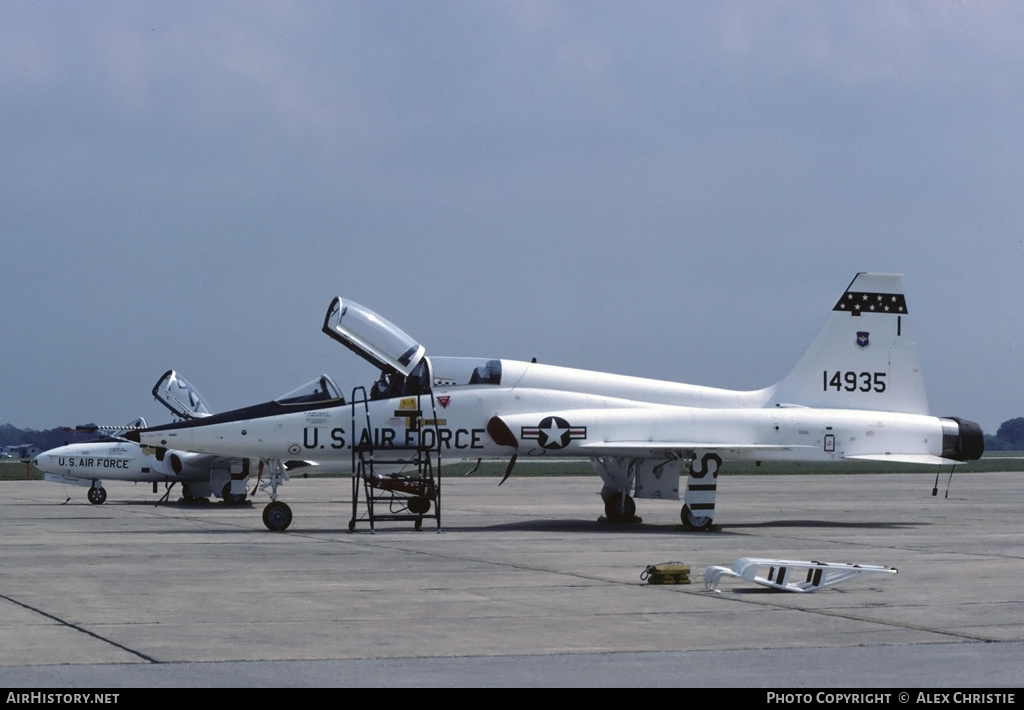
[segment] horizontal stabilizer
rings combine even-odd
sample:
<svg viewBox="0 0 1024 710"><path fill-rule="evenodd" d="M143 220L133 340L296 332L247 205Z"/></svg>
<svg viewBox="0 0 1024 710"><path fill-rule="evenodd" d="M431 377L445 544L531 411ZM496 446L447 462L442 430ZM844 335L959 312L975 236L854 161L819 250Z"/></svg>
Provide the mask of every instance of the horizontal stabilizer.
<svg viewBox="0 0 1024 710"><path fill-rule="evenodd" d="M93 423L85 425L79 425L75 427L74 431L82 433L87 433L104 432L110 435L115 435L149 427L144 417L140 417L125 425L100 425Z"/></svg>

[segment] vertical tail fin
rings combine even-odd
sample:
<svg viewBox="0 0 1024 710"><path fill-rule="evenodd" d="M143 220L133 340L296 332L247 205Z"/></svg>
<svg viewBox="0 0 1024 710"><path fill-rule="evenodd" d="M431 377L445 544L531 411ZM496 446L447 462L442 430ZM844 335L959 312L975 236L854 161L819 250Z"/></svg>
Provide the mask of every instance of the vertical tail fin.
<svg viewBox="0 0 1024 710"><path fill-rule="evenodd" d="M928 414L928 404L914 341L908 325L908 311L899 275L859 273L852 281L833 308L819 333L788 376L776 385L768 406L796 405L820 408L838 408Z"/></svg>

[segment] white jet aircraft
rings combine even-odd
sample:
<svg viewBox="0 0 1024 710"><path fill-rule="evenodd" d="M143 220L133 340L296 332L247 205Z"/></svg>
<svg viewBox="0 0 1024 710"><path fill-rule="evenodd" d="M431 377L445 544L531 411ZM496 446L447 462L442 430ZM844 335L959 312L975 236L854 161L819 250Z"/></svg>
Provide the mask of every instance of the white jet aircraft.
<svg viewBox="0 0 1024 710"><path fill-rule="evenodd" d="M980 458L984 442L979 425L959 418L930 416L899 275L858 273L833 306L822 329L790 373L777 384L755 391L735 391L503 359L427 357L422 346L396 326L357 303L336 297L329 306L323 331L383 370L370 392L358 386L347 403L329 377L323 376L283 398L239 410L127 433L127 438L155 447L261 459L270 474L271 502L264 511L264 523L273 531L287 528L293 516L287 505L277 499L277 485L288 478L281 462L290 457L351 465L353 472L378 486L401 490L404 484L375 476L372 463L418 447L451 459L509 458L506 479L518 457L588 457L602 480L606 517L611 522L635 521L634 498L680 499L680 470L687 474L680 519L687 529L709 529L713 520L719 470L723 460L827 462L851 459L945 465ZM430 503L414 496L407 505L411 513L425 513Z"/></svg>
<svg viewBox="0 0 1024 710"><path fill-rule="evenodd" d="M46 481L89 487L88 500L97 505L104 503L107 497L103 479L136 482L152 482L156 493L156 483L181 483L183 500L194 501L214 495L230 502L245 501L245 480L249 472L248 462L203 454L143 446L125 439L124 433L147 426L145 420L141 418L123 428L79 427L83 430L108 429L112 432L93 441L64 445L39 454L32 463L43 472ZM211 415L206 402L188 382L170 370L159 379L152 392L155 398L163 404L176 416L184 420L198 420Z"/></svg>

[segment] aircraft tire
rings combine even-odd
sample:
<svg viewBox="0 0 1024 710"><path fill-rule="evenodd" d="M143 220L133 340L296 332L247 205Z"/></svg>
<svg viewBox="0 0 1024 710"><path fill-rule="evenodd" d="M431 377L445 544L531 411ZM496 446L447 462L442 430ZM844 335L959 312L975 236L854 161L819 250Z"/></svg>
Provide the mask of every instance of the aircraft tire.
<svg viewBox="0 0 1024 710"><path fill-rule="evenodd" d="M605 515L608 521L614 523L630 523L635 521L636 515L636 507L633 498L627 494L619 492L611 495L605 502Z"/></svg>
<svg viewBox="0 0 1024 710"><path fill-rule="evenodd" d="M191 489L188 482L182 482L182 497L185 502L190 503L194 503L204 499L200 497L196 496L192 494Z"/></svg>
<svg viewBox="0 0 1024 710"><path fill-rule="evenodd" d="M684 505L681 510L680 515L683 527L686 531L707 531L712 528L713 518L705 516L695 516L688 506Z"/></svg>
<svg viewBox="0 0 1024 710"><path fill-rule="evenodd" d="M288 528L292 521L292 512L287 504L280 501L273 501L264 508L263 515L263 521L265 525L269 530L277 532L282 532Z"/></svg>
<svg viewBox="0 0 1024 710"><path fill-rule="evenodd" d="M225 503L234 504L244 503L246 499L245 493L239 494L231 494L231 482L225 484L222 490L222 498Z"/></svg>
<svg viewBox="0 0 1024 710"><path fill-rule="evenodd" d="M89 502L95 505L100 505L104 503L107 497L107 493L103 487L94 487L89 489L87 496Z"/></svg>

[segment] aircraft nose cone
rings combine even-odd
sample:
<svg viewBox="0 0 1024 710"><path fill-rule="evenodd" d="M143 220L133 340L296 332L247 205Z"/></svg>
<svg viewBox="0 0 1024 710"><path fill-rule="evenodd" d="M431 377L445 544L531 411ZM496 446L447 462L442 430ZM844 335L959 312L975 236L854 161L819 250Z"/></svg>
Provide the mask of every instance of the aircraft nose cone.
<svg viewBox="0 0 1024 710"><path fill-rule="evenodd" d="M63 461L64 451L60 449L50 451L61 453L59 457L57 453L45 452L38 454L32 461L36 468L45 473L61 473L61 464L65 463Z"/></svg>

